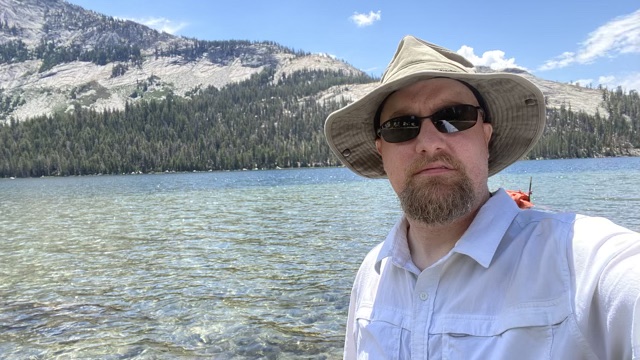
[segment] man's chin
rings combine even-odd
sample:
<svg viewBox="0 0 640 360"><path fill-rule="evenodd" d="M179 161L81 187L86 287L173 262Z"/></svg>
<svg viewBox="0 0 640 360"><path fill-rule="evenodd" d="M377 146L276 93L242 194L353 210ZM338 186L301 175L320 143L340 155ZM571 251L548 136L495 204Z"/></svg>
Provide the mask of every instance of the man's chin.
<svg viewBox="0 0 640 360"><path fill-rule="evenodd" d="M444 224L448 224L469 213L475 201L475 196L469 179L465 177L455 176L438 176L432 177L412 178L400 195L401 204L407 216L412 219L422 222L429 225Z"/></svg>

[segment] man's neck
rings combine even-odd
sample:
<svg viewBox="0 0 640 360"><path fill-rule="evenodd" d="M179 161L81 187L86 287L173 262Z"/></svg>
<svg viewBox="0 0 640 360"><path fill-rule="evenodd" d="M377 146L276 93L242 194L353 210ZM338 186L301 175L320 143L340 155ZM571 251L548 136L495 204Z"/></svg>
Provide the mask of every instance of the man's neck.
<svg viewBox="0 0 640 360"><path fill-rule="evenodd" d="M407 234L407 238L412 260L418 269L422 271L435 263L449 252L466 231L475 218L480 208L489 199L489 193L485 199L468 214L453 221L453 222L445 224L425 224L407 217L408 225Z"/></svg>

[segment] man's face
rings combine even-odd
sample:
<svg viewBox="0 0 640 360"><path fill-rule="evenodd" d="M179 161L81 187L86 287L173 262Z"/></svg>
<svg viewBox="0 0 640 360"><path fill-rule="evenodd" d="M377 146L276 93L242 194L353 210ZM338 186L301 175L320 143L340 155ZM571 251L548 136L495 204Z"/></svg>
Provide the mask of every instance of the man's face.
<svg viewBox="0 0 640 360"><path fill-rule="evenodd" d="M446 224L476 209L488 195L488 146L492 131L492 126L484 122L480 114L477 123L469 129L453 133L440 133L429 119L423 120L419 135L415 138L401 143L389 143L379 137L376 141L376 146L382 157L385 171L393 188L398 195L404 210L408 217L428 224ZM390 119L405 115L425 116L449 106L465 104L478 106L477 99L465 85L452 79L438 78L418 82L401 89L389 96L381 113L380 120L381 125Z"/></svg>

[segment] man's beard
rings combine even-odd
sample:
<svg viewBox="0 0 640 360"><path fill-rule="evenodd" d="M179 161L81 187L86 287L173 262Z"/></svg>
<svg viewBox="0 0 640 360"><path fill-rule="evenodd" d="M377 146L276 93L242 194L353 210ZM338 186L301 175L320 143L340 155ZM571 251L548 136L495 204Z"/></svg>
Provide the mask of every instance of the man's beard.
<svg viewBox="0 0 640 360"><path fill-rule="evenodd" d="M464 165L449 155L443 154L428 158L423 158L407 169L407 178L404 189L399 195L401 205L407 217L421 222L427 225L441 225L448 224L461 217L471 212L476 200L476 195L470 178L466 173ZM459 174L454 176L448 175L423 178L413 176L414 172L435 161L441 161L455 169Z"/></svg>

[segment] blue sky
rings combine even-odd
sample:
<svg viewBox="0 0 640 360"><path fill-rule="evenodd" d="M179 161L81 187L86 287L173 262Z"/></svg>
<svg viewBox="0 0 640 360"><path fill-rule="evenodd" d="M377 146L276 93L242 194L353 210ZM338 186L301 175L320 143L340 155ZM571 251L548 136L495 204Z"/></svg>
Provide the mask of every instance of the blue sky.
<svg viewBox="0 0 640 360"><path fill-rule="evenodd" d="M271 40L296 50L330 54L372 75L380 76L393 55L400 39L407 33L459 52L476 65L484 65L499 69L505 67L520 67L543 79L596 86L601 84L610 88L621 86L626 90L640 90L640 2L633 0L581 1L575 0L501 1L436 1L424 0L364 1L330 0L307 1L301 0L262 1L258 0L179 0L69 0L74 4L114 17L130 19L169 33L206 40Z"/></svg>

